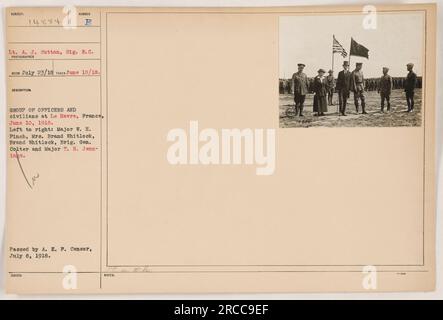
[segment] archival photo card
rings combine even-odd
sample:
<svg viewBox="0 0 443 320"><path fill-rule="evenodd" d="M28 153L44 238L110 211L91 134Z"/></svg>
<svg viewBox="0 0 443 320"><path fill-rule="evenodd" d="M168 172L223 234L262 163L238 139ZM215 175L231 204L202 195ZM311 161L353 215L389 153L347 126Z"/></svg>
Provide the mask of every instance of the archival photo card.
<svg viewBox="0 0 443 320"><path fill-rule="evenodd" d="M430 291L435 288L436 126L436 6L432 4L400 5L236 8L14 7L6 9L7 169L5 280L7 291L14 294L141 293L249 293Z"/></svg>

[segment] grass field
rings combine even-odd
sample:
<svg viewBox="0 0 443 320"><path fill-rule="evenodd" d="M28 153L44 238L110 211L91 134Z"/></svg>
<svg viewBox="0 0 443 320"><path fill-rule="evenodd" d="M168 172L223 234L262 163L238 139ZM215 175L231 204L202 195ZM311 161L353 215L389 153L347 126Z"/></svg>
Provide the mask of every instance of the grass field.
<svg viewBox="0 0 443 320"><path fill-rule="evenodd" d="M347 116L339 116L338 109L338 96L335 92L333 99L334 106L328 106L328 111L324 116L320 117L314 116L313 110L313 93L306 96L304 111L304 117L295 116L293 109L294 104L293 99L293 95L285 94L280 94L279 112L280 128L305 127L316 127L320 126L325 127L389 127L412 126L421 126L421 114L422 104L421 89L416 89L415 94L415 102L414 111L410 113L407 112L407 105L404 91L400 89L392 91L391 98L391 111L387 112L385 107L385 113L381 113L380 102L380 95L375 91L365 92L366 102L366 115L361 114L361 106L358 114L356 114L352 93L348 101L346 110Z"/></svg>

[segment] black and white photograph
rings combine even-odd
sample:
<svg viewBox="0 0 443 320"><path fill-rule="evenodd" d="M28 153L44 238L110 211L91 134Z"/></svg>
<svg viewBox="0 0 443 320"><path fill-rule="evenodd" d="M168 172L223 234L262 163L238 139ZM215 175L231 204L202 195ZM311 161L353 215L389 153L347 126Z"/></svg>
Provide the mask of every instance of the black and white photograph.
<svg viewBox="0 0 443 320"><path fill-rule="evenodd" d="M280 17L279 27L279 123L281 128L316 127L398 127L421 126L422 117L424 54L426 47L424 39L424 16L422 12L409 11L392 13L388 12L378 12L374 9L358 14L354 14L287 16Z"/></svg>

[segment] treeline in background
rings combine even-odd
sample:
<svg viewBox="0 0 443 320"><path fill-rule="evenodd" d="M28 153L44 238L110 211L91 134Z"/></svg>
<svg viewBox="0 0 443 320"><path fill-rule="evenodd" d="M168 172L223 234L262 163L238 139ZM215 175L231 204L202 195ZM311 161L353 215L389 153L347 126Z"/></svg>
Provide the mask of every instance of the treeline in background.
<svg viewBox="0 0 443 320"><path fill-rule="evenodd" d="M279 79L279 94L289 94L293 93L292 86L292 79ZM378 87L380 78L369 78L365 80L365 91L376 91ZM393 89L403 89L404 87L405 77L392 77L393 83ZM417 88L422 88L422 76L417 77ZM315 78L309 78L309 89L310 93L313 93L312 85Z"/></svg>

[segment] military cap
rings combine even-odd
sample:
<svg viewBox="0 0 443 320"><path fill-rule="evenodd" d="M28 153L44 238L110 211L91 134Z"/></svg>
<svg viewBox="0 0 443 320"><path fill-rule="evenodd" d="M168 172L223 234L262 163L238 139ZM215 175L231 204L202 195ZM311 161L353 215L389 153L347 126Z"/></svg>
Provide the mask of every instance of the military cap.
<svg viewBox="0 0 443 320"><path fill-rule="evenodd" d="M356 66L362 66L363 63L359 62L358 63L357 61Z"/></svg>
<svg viewBox="0 0 443 320"><path fill-rule="evenodd" d="M333 70L331 69L327 72L329 73L333 73Z"/></svg>
<svg viewBox="0 0 443 320"><path fill-rule="evenodd" d="M305 67L305 64L303 63L298 63L299 68L301 66Z"/></svg>
<svg viewBox="0 0 443 320"><path fill-rule="evenodd" d="M349 66L349 62L348 61L344 61L343 64L343 66Z"/></svg>
<svg viewBox="0 0 443 320"><path fill-rule="evenodd" d="M387 67L383 67L383 70L389 71L389 68Z"/></svg>
<svg viewBox="0 0 443 320"><path fill-rule="evenodd" d="M412 63L408 63L407 66L410 67L408 66L412 67L415 65Z"/></svg>
<svg viewBox="0 0 443 320"><path fill-rule="evenodd" d="M318 73L322 73L320 72L325 73L325 70L321 68L318 70Z"/></svg>

